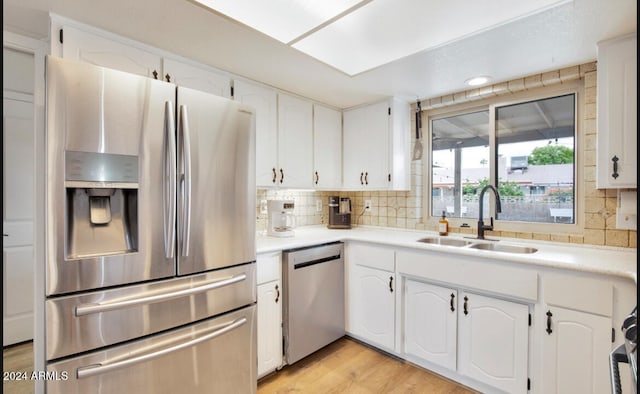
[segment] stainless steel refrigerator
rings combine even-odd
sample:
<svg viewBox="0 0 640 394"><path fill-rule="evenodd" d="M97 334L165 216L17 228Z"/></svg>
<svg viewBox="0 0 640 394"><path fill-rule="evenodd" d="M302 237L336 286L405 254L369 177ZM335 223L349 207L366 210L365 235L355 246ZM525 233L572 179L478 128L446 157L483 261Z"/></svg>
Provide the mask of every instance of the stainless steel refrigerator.
<svg viewBox="0 0 640 394"><path fill-rule="evenodd" d="M157 80L50 56L46 60L47 182L45 340L46 367L50 377L46 383L46 393L256 393L256 364L255 159L254 115L251 109L234 101Z"/></svg>

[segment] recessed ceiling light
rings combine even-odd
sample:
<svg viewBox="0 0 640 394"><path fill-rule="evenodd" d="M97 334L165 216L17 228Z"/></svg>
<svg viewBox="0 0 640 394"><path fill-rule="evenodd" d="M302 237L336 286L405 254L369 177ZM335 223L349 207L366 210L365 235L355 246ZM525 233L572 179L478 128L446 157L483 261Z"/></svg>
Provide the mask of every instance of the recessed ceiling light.
<svg viewBox="0 0 640 394"><path fill-rule="evenodd" d="M466 80L465 83L470 86L478 86L486 83L489 81L490 77L486 76L478 76Z"/></svg>

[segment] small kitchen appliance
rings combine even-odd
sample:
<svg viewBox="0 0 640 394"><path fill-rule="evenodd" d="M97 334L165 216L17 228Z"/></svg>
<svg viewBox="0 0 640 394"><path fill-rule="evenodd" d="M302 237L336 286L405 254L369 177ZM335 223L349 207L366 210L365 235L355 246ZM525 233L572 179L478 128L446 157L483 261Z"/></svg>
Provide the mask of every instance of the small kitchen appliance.
<svg viewBox="0 0 640 394"><path fill-rule="evenodd" d="M293 200L269 200L267 205L268 219L268 226L267 235L278 237L290 237L294 236L295 220L294 212L295 204Z"/></svg>
<svg viewBox="0 0 640 394"><path fill-rule="evenodd" d="M331 229L351 229L351 199L347 197L329 196L328 200L329 212L329 223L327 227Z"/></svg>

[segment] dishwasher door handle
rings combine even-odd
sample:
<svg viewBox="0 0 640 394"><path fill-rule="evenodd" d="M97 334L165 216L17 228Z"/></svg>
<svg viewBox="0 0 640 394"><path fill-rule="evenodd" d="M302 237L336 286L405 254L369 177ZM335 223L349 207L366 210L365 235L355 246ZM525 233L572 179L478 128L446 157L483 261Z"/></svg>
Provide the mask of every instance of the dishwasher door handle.
<svg viewBox="0 0 640 394"><path fill-rule="evenodd" d="M293 269L299 269L331 261L338 260L341 258L341 254L337 254L337 255L311 260L295 264Z"/></svg>

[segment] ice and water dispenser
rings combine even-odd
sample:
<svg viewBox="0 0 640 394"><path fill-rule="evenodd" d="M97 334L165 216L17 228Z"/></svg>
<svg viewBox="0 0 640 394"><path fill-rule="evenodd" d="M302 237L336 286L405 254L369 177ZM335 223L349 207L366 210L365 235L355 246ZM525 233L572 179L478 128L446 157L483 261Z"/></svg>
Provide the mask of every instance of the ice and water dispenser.
<svg viewBox="0 0 640 394"><path fill-rule="evenodd" d="M65 252L67 260L137 252L138 248L138 156L88 152L65 151L65 185L66 195L65 218Z"/></svg>

